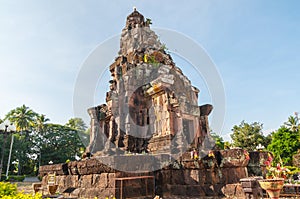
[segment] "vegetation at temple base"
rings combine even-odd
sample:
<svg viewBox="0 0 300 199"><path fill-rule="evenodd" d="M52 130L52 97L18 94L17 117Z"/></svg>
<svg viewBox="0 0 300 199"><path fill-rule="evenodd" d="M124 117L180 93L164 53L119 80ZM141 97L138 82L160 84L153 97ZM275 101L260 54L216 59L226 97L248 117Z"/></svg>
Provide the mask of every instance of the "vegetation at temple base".
<svg viewBox="0 0 300 199"><path fill-rule="evenodd" d="M42 159L41 160L41 165L48 164L49 161L53 161L55 163L63 163L67 160L75 160L75 155L79 155L82 147L84 147L78 135L76 130L67 126L56 124L46 124L46 130L44 134L40 135L37 145L40 150Z"/></svg>
<svg viewBox="0 0 300 199"><path fill-rule="evenodd" d="M300 127L298 115L296 112L294 115L290 116L286 122L277 130L265 137L262 133L262 129L263 125L257 122L252 123L250 124L242 121L240 125L235 125L232 130L233 132L231 136L233 142L233 146L238 147L249 150L255 150L258 145L260 144L265 147L265 149L273 153L275 162L281 162L285 165L292 165L293 157L300 149ZM218 143L218 139L216 139L216 144Z"/></svg>
<svg viewBox="0 0 300 199"><path fill-rule="evenodd" d="M211 135L215 142L215 148L218 149L224 149L224 142L223 138L215 133L211 133Z"/></svg>
<svg viewBox="0 0 300 199"><path fill-rule="evenodd" d="M295 115L289 116L289 117L287 121L276 131L271 134L272 140L267 149L273 153L275 157L278 161L280 157L285 165L292 165L293 157L293 155L297 154L300 148L300 126L299 122L298 113L293 114Z"/></svg>
<svg viewBox="0 0 300 199"><path fill-rule="evenodd" d="M284 164L287 165L292 165L292 159L293 155L297 153L298 149L300 149L300 144L299 139L300 141L300 135L298 131L292 131L287 128L288 127L282 126L277 131L272 133L272 140L270 144L268 146L268 150L272 152L275 157L275 160L279 161L279 158L281 158Z"/></svg>
<svg viewBox="0 0 300 199"><path fill-rule="evenodd" d="M24 175L22 174L30 175L37 175L38 166L48 164L50 160L55 163L63 163L67 160L75 160L75 157L80 156L83 151L84 145L82 141L88 142L89 137L86 133L87 127L81 118L71 118L66 125L48 123L50 120L43 114L37 113L25 105L23 105L10 111L3 120L7 119L12 122L13 122L17 129L17 133L14 134L14 140L9 175ZM12 135L8 135L6 145L4 151L4 166L3 170L5 172L7 164L9 151L9 143L11 143ZM0 144L3 145L3 136L0 134ZM0 154L2 154L1 150Z"/></svg>
<svg viewBox="0 0 300 199"><path fill-rule="evenodd" d="M43 198L41 194L38 193L34 195L29 194L25 194L17 191L17 186L16 184L12 184L7 182L0 182L0 198L3 199L41 199Z"/></svg>
<svg viewBox="0 0 300 199"><path fill-rule="evenodd" d="M89 141L89 135L90 129L87 128L87 126L82 119L83 118L72 118L64 125L71 128L75 130L76 130L84 145L88 145Z"/></svg>
<svg viewBox="0 0 300 199"><path fill-rule="evenodd" d="M215 133L211 133L211 136L214 141L215 141L215 145L214 149L219 150L229 149L231 145L228 141L224 141L222 137L219 135Z"/></svg>
<svg viewBox="0 0 300 199"><path fill-rule="evenodd" d="M15 184L13 184L5 182L0 182L0 198L4 198L2 197L7 196L15 195L17 192L17 185Z"/></svg>

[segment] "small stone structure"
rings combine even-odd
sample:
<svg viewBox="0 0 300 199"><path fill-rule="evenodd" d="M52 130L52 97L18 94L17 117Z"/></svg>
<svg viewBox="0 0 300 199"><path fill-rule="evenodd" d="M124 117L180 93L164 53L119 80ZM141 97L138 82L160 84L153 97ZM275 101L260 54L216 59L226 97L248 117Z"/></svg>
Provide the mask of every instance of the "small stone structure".
<svg viewBox="0 0 300 199"><path fill-rule="evenodd" d="M116 196L116 198L120 198L120 179L127 177L142 176L153 176L155 180L155 188L151 184L146 188L144 178L125 182L124 195L128 198L145 196L145 189L154 190L156 195L165 196L179 195L187 197L194 196L243 196L242 188L237 184L241 178L248 177L248 161L243 150L239 149L215 151L207 152L213 148L209 135L208 115L212 112L212 105L198 106L198 89L192 86L190 81L175 64L170 56L165 50L165 46L159 41L157 36L150 28L151 20L146 19L135 9L127 18L126 25L122 32L119 54L109 68L111 73L110 90L106 96L106 103L89 109L88 112L91 118L91 126L90 143L86 150L85 159L63 164L41 166L39 171L43 179L42 183L45 187L48 173L56 173L58 189L62 194L65 190L72 190L69 196L87 198ZM189 153L194 149L199 153L196 158ZM257 164L253 163L255 169Z"/></svg>
<svg viewBox="0 0 300 199"><path fill-rule="evenodd" d="M246 196L246 199L256 199L263 198L263 193L258 181L264 179L261 177L253 177L251 178L244 178L240 180L241 184L241 185Z"/></svg>

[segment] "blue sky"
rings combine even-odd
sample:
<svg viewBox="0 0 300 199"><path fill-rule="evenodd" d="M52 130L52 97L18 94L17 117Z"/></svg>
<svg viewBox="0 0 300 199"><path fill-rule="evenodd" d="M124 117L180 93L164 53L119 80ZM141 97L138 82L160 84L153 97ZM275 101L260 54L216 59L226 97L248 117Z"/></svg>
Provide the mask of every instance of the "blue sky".
<svg viewBox="0 0 300 199"><path fill-rule="evenodd" d="M0 88L1 93L0 104L0 115L1 119L9 110L25 104L37 112L45 114L54 122L65 124L69 118L73 117L73 92L77 76L84 61L91 52L101 43L112 36L120 33L125 24L125 17L131 13L134 6L146 17L152 19L153 27L163 28L175 30L188 36L201 45L208 53L219 71L224 83L226 98L226 113L223 131L221 135L228 139L231 128L242 121L251 122L257 121L264 124L264 133L277 129L292 113L300 111L299 97L300 57L300 1L270 0L210 0L202 1L198 0L182 1L167 0L163 1L154 0L150 1L141 0L99 1L48 1L30 0L26 1L4 0L0 2L0 65L1 69ZM201 90L200 103L210 103L208 91L200 80L193 78L191 82ZM96 102L92 105L97 105L105 88L100 84L97 91ZM189 69L186 65L184 70L188 73Z"/></svg>

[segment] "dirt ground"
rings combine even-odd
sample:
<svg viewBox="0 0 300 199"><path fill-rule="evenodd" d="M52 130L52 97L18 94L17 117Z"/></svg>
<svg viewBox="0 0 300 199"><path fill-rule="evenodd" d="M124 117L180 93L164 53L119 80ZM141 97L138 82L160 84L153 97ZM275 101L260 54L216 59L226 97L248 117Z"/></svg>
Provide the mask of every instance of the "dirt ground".
<svg viewBox="0 0 300 199"><path fill-rule="evenodd" d="M33 193L32 184L32 182L19 182L15 183L17 184L18 191L21 191L19 192L23 191L25 193Z"/></svg>

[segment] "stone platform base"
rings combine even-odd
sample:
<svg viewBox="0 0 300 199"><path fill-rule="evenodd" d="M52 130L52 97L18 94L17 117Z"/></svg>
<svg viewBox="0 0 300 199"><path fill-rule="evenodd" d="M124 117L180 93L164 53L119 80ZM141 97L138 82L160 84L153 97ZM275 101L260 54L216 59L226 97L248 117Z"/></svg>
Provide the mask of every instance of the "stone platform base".
<svg viewBox="0 0 300 199"><path fill-rule="evenodd" d="M120 198L120 182L116 178L140 176L153 176L155 181L155 188L149 181L147 189L149 194L154 188L155 192L152 196L158 195L164 198L176 195L181 198L204 197L236 197L234 198L244 197L242 189L239 184L239 180L248 176L247 170L248 160L244 156L244 151L239 149L232 150L213 151L213 156L207 156L199 160L192 160L189 153L183 154L179 160L174 160L169 154L119 156L95 157L89 159L62 164L48 165L40 167L40 174L43 178L42 182L43 186L47 185L47 175L50 173L56 173L56 182L58 185L58 191L62 193L69 188L73 189L71 193L64 193L65 197L103 198L113 196ZM137 179L123 182L124 192L127 198L134 197L143 198L146 190L144 179ZM111 168L113 166L121 169Z"/></svg>

